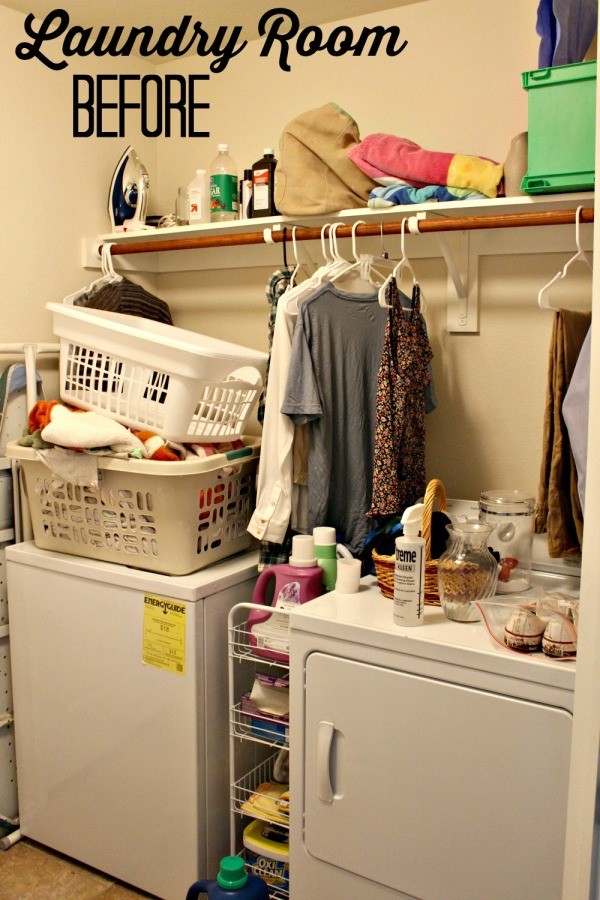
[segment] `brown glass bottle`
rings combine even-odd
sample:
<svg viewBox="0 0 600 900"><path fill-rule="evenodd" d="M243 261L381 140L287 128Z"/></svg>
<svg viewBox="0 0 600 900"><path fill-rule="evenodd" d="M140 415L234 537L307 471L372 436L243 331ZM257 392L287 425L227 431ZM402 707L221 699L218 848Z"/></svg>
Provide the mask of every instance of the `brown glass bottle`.
<svg viewBox="0 0 600 900"><path fill-rule="evenodd" d="M277 161L274 156L274 150L267 147L263 152L263 157L252 165L253 194L252 205L252 217L263 217L279 215L275 205L275 172Z"/></svg>

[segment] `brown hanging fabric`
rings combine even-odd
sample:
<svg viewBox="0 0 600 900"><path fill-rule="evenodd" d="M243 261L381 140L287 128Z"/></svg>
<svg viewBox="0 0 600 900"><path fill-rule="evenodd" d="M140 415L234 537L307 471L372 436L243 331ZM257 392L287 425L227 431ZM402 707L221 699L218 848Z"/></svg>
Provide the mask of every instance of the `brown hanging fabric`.
<svg viewBox="0 0 600 900"><path fill-rule="evenodd" d="M375 517L401 514L406 507L412 505L425 492L425 390L430 380L429 363L433 356L424 320L420 312L420 290L418 284L413 286L412 305L408 318L402 305L400 292L395 279L391 279L386 298L390 308L385 333L381 364L378 372L372 501L370 515Z"/></svg>
<svg viewBox="0 0 600 900"><path fill-rule="evenodd" d="M549 557L554 558L566 558L580 554L583 535L583 519L577 487L577 474L571 451L568 432L562 414L562 406L584 340L591 323L591 313L560 310L555 312L549 354L549 363L543 431L543 448L536 511L535 529L537 533L547 532Z"/></svg>

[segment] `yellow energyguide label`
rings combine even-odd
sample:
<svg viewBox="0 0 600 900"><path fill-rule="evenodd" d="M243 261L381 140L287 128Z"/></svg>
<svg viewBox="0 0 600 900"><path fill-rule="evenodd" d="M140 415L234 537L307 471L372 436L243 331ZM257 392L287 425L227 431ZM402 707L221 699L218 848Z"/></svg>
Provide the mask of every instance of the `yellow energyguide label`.
<svg viewBox="0 0 600 900"><path fill-rule="evenodd" d="M143 636L143 663L181 675L185 674L185 649L186 605L182 602L150 594L144 594Z"/></svg>

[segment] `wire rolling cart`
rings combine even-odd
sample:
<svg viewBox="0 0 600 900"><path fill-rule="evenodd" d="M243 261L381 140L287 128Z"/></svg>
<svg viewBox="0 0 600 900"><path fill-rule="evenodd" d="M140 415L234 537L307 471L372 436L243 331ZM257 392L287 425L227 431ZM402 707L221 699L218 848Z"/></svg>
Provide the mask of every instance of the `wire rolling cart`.
<svg viewBox="0 0 600 900"><path fill-rule="evenodd" d="M265 607L250 603L239 603L230 611L228 626L230 770L230 853L246 856L241 837L244 825L255 818L289 830L289 813L282 813L273 817L251 806L251 800L260 784L273 781L273 770L280 751L289 747L288 729L282 730L270 716L250 714L242 710L240 698L244 692L250 690L257 670L285 676L289 671L289 663L256 655L250 643L247 621L250 610L264 611ZM269 884L270 900L289 900L289 886ZM278 613L287 615L287 611L278 609ZM264 876L259 870L252 873Z"/></svg>

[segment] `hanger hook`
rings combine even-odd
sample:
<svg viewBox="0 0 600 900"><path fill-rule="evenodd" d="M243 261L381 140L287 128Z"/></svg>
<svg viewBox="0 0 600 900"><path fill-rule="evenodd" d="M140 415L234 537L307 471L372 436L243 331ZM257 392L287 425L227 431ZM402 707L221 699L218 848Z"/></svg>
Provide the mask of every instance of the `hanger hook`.
<svg viewBox="0 0 600 900"><path fill-rule="evenodd" d="M330 247L334 260L341 260L342 258L339 252L337 241L337 230L342 223L336 222L330 226L329 238L330 240Z"/></svg>
<svg viewBox="0 0 600 900"><path fill-rule="evenodd" d="M104 242L101 247L101 254L100 252L101 260L101 265L102 271L105 276L109 275L108 263L107 262L107 253L108 245Z"/></svg>
<svg viewBox="0 0 600 900"><path fill-rule="evenodd" d="M287 257L287 248L286 243L287 229L285 225L282 230L282 234L283 236L282 240L283 258L283 262L284 268L288 268Z"/></svg>
<svg viewBox="0 0 600 900"><path fill-rule="evenodd" d="M321 239L322 253L324 258L327 263L331 263L333 261L331 256L328 255L326 251L326 242L325 237L327 230L331 228L331 226L329 223L324 225L321 229Z"/></svg>
<svg viewBox="0 0 600 900"><path fill-rule="evenodd" d="M110 273L113 278L118 278L114 268L114 260L112 254L112 247L116 245L113 243L109 243L108 246L107 257Z"/></svg>
<svg viewBox="0 0 600 900"><path fill-rule="evenodd" d="M356 245L356 230L359 224L365 224L364 220L357 220L352 226L352 251L355 261L358 262L360 261L358 257Z"/></svg>
<svg viewBox="0 0 600 900"><path fill-rule="evenodd" d="M296 236L297 226L294 225L292 228L292 241L293 251L295 259L295 266L291 274L290 279L290 287L295 286L297 274L300 267L300 264L298 256Z"/></svg>
<svg viewBox="0 0 600 900"><path fill-rule="evenodd" d="M575 225L576 243L577 249L580 253L583 252L580 241L580 216L584 206L579 206L576 211L575 218Z"/></svg>
<svg viewBox="0 0 600 900"><path fill-rule="evenodd" d="M332 261L336 258L336 254L334 248L334 238L336 226L336 223L334 223L329 226L328 238L329 242L329 250Z"/></svg>
<svg viewBox="0 0 600 900"><path fill-rule="evenodd" d="M401 255L403 260L406 256L405 249L405 229L408 218L404 217L401 223Z"/></svg>
<svg viewBox="0 0 600 900"><path fill-rule="evenodd" d="M102 268L103 274L116 278L116 274L113 263L111 249L114 245L114 241L113 243L105 243L102 245L101 258Z"/></svg>
<svg viewBox="0 0 600 900"><path fill-rule="evenodd" d="M383 222L380 222L380 231L381 253L381 259L388 259L389 255L385 247L384 241Z"/></svg>

